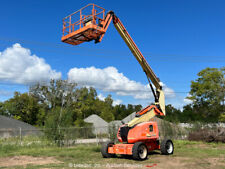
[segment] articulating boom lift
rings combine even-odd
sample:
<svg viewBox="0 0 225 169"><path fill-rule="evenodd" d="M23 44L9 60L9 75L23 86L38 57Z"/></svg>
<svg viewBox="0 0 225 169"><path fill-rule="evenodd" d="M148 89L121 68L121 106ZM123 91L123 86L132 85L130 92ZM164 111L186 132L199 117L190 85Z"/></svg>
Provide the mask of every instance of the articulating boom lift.
<svg viewBox="0 0 225 169"><path fill-rule="evenodd" d="M80 44L84 42L88 42L93 40L97 43L101 42L112 20L116 29L127 45L141 66L146 75L151 89L155 99L155 104L148 106L136 113L135 118L126 124L122 125L119 129L117 134L118 140L123 144L114 144L113 142L109 142L103 145L102 149L102 153L103 157L112 157L116 154L128 155L132 155L134 159L141 160L146 159L149 151L160 149L162 153L168 155L173 153L173 142L169 139L164 140L160 143L159 139L159 135L158 126L156 122L150 121L155 115L165 116L165 99L164 95L160 81L157 77L136 45L120 20L114 13L113 11L109 11L105 16L105 9L98 6L94 4L90 4L85 7L63 19L63 31L62 42L68 43L74 45ZM71 21L78 15L79 19L75 22ZM152 83L155 87L155 90L152 85ZM84 13L88 11L88 14Z"/></svg>

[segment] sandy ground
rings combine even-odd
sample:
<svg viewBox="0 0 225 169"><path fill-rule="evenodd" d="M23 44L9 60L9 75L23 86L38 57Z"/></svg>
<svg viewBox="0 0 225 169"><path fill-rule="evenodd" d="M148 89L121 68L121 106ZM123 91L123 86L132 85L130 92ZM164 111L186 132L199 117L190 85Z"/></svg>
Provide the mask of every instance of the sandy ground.
<svg viewBox="0 0 225 169"><path fill-rule="evenodd" d="M218 168L225 168L224 158L223 157L219 158L212 158L198 159L186 157L181 157L163 156L158 156L153 159L156 161L156 162L154 167L150 167L152 168L163 169L188 169L192 168L196 169L211 168L215 169Z"/></svg>
<svg viewBox="0 0 225 169"><path fill-rule="evenodd" d="M21 166L25 166L29 164L36 165L41 165L55 163L61 163L61 162L52 157L40 157L24 156L14 156L12 157L0 158L0 166L3 167Z"/></svg>
<svg viewBox="0 0 225 169"><path fill-rule="evenodd" d="M197 159L186 157L165 156L159 155L154 155L154 156L151 161L153 160L155 162L146 163L148 164L143 164L137 167L138 166L132 166L132 165L128 167L114 166L102 166L99 168L116 169L138 169L142 168L165 169L188 169L192 168L197 169L214 168L212 169L221 168L225 168L225 164L224 157L199 159ZM24 167L29 164L36 165L40 165L56 163L61 163L61 162L52 157L42 157L22 156L16 156L12 157L0 158L0 166L3 167L24 166ZM114 164L117 165L124 165L122 164ZM148 157L151 158L151 155ZM68 166L68 168L71 168L71 167ZM77 167L72 167L72 168L76 168Z"/></svg>
<svg viewBox="0 0 225 169"><path fill-rule="evenodd" d="M225 169L225 162L224 157L218 158L213 158L197 159L186 157L177 157L156 155L154 158L153 156L153 158L155 162L151 162L148 164L144 164L138 167L132 166L134 167L130 166L129 168L125 167L118 167L115 169L138 169L142 168L149 169L147 168L158 169ZM108 169L112 169L114 168L106 167L104 168Z"/></svg>

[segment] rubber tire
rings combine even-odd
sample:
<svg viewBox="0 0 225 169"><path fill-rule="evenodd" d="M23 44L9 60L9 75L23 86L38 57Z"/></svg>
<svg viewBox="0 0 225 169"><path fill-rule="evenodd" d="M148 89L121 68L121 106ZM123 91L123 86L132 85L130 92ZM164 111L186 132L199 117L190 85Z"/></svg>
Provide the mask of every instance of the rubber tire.
<svg viewBox="0 0 225 169"><path fill-rule="evenodd" d="M160 149L162 154L165 155L169 155L173 154L174 150L174 146L172 140L168 139L166 139L162 141L160 145ZM168 143L171 143L172 145L172 152L169 153L167 150L168 149L167 146Z"/></svg>
<svg viewBox="0 0 225 169"><path fill-rule="evenodd" d="M115 144L113 143L115 142L109 141L107 142L102 145L101 152L103 158L111 158L115 157L115 154L112 154L108 153L108 147L110 147Z"/></svg>
<svg viewBox="0 0 225 169"><path fill-rule="evenodd" d="M133 159L138 160L143 160L147 159L148 154L148 150L145 144L141 142L138 142L134 143L132 150L132 153ZM142 146L143 144L146 148L147 152L146 157L142 158L139 156L139 150L140 146Z"/></svg>

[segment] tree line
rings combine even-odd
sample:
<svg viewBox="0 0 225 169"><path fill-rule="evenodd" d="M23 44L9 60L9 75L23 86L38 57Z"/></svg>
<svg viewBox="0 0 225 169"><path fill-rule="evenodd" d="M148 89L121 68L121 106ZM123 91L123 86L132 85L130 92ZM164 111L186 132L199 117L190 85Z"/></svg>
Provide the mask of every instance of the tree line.
<svg viewBox="0 0 225 169"><path fill-rule="evenodd" d="M23 93L15 92L13 97L8 100L4 102L0 103L0 115L10 116L14 118L36 126L51 126L55 125L64 126L82 126L89 125L84 122L84 118L85 118L93 114L96 114L101 117L106 121L109 122L113 120L121 120L130 114L137 111L141 110L142 106L140 105L134 105L128 104L127 106L122 104L113 106L113 100L110 94L104 100L100 100L97 96L96 90L92 87L88 88L85 87L79 88L76 83L71 83L66 80L51 80L48 85L44 84L37 84L30 86L29 92Z"/></svg>
<svg viewBox="0 0 225 169"><path fill-rule="evenodd" d="M9 116L14 118L36 126L56 127L59 126L84 126L89 125L83 121L85 118L92 114L96 114L98 115L108 122L114 120L121 120L130 114L138 111L142 109L142 105L130 105L132 104L124 105L122 104L113 106L113 100L110 94L104 100L100 100L97 96L97 92L94 88L78 87L76 83L71 83L66 80L51 80L49 84L35 84L30 86L29 92L23 93L15 92L13 97L4 102L0 102L0 114L2 115ZM166 111L167 115L163 119L173 122L193 122L197 121L206 122L225 122L225 108L224 104L225 86L224 73L225 75L225 67L221 68L206 68L198 73L198 78L191 82L190 90L188 98L192 101L192 103L184 106L182 110L176 108L171 105L166 105Z"/></svg>
<svg viewBox="0 0 225 169"><path fill-rule="evenodd" d="M210 122L214 123L219 122L225 122L225 77L224 79L225 71L225 67L220 68L208 68L204 69L197 74L198 78L191 82L189 96L186 98L192 101L192 103L184 106L182 111L176 109L171 105L166 105L167 114L166 119L172 122L197 122L195 121L204 122Z"/></svg>

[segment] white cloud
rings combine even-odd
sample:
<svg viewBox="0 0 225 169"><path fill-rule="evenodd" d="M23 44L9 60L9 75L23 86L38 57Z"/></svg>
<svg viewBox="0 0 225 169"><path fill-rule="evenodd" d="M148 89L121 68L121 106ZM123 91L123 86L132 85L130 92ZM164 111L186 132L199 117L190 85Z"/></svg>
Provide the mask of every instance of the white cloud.
<svg viewBox="0 0 225 169"><path fill-rule="evenodd" d="M145 85L135 81L129 79L121 73L119 73L117 69L114 67L107 67L103 69L101 69L93 67L89 67L87 68L75 68L71 69L68 73L68 78L69 80L77 83L82 86L87 86L87 87L91 86L97 89L104 90L102 91L109 92L114 92L118 95L123 96L131 96L135 98L136 99L146 99L153 98L149 85ZM165 96L171 98L171 97L175 97L175 94L173 90L169 88L164 84L162 84L165 92Z"/></svg>
<svg viewBox="0 0 225 169"><path fill-rule="evenodd" d="M177 108L181 110L183 110L183 107L188 104L192 103L192 101L188 99L185 98L188 96L189 96L189 94L186 96L180 95L176 95L176 98L171 99L167 99L166 104L170 104Z"/></svg>
<svg viewBox="0 0 225 169"><path fill-rule="evenodd" d="M123 102L121 101L123 100L117 99L113 101L113 106L119 105Z"/></svg>
<svg viewBox="0 0 225 169"><path fill-rule="evenodd" d="M114 106L118 105L122 103L122 100L118 99L114 99L116 100L113 99L113 103L111 104ZM100 100L104 101L106 97L101 93L97 96Z"/></svg>
<svg viewBox="0 0 225 169"><path fill-rule="evenodd" d="M185 100L183 100L185 104L191 104L192 102L193 101L185 98L183 99Z"/></svg>
<svg viewBox="0 0 225 169"><path fill-rule="evenodd" d="M102 96L104 95L100 93L97 97L100 98L98 99L104 101L105 97L106 96Z"/></svg>
<svg viewBox="0 0 225 169"><path fill-rule="evenodd" d="M4 90L0 90L0 96L9 96L13 94L13 92Z"/></svg>
<svg viewBox="0 0 225 169"><path fill-rule="evenodd" d="M193 101L189 99L185 98L183 100L184 104L191 104ZM188 94L187 97L190 97L192 95Z"/></svg>
<svg viewBox="0 0 225 169"><path fill-rule="evenodd" d="M21 84L30 84L30 83L47 81L50 79L57 79L61 77L61 73L51 69L51 66L45 62L46 61L42 58L37 57L36 55L32 55L30 50L22 47L20 44L17 43L13 45L13 46L6 49L2 52L0 52L0 81L4 81Z"/></svg>

